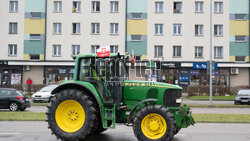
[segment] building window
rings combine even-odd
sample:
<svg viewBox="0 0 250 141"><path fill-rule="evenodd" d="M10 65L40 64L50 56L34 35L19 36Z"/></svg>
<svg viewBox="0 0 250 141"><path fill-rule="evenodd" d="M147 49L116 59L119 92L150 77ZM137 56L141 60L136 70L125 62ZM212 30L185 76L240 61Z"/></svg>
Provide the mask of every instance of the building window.
<svg viewBox="0 0 250 141"><path fill-rule="evenodd" d="M173 46L173 57L181 57L181 46Z"/></svg>
<svg viewBox="0 0 250 141"><path fill-rule="evenodd" d="M173 7L174 5L173 9L173 13L182 13L182 2L174 2L174 3Z"/></svg>
<svg viewBox="0 0 250 141"><path fill-rule="evenodd" d="M54 34L61 34L62 33L61 29L62 27L61 23L55 23L53 24L54 30Z"/></svg>
<svg viewBox="0 0 250 141"><path fill-rule="evenodd" d="M97 50L101 47L98 45L91 45L91 53L97 53Z"/></svg>
<svg viewBox="0 0 250 141"><path fill-rule="evenodd" d="M54 1L54 12L62 12L62 1Z"/></svg>
<svg viewBox="0 0 250 141"><path fill-rule="evenodd" d="M195 47L195 58L202 58L203 56L203 47Z"/></svg>
<svg viewBox="0 0 250 141"><path fill-rule="evenodd" d="M131 18L134 19L142 19L142 13L131 13Z"/></svg>
<svg viewBox="0 0 250 141"><path fill-rule="evenodd" d="M30 59L33 60L39 60L40 59L40 55L38 54L30 54Z"/></svg>
<svg viewBox="0 0 250 141"><path fill-rule="evenodd" d="M61 45L53 45L53 56L61 56Z"/></svg>
<svg viewBox="0 0 250 141"><path fill-rule="evenodd" d="M76 55L80 54L80 45L72 45L72 56L78 56Z"/></svg>
<svg viewBox="0 0 250 141"><path fill-rule="evenodd" d="M18 1L10 1L9 13L10 12L18 12Z"/></svg>
<svg viewBox="0 0 250 141"><path fill-rule="evenodd" d="M110 12L118 12L119 10L119 2L117 1L111 1L110 4Z"/></svg>
<svg viewBox="0 0 250 141"><path fill-rule="evenodd" d="M182 29L182 25L180 24L174 24L173 27L173 34L176 35L181 35L182 34L182 30L180 29Z"/></svg>
<svg viewBox="0 0 250 141"><path fill-rule="evenodd" d="M214 13L223 13L223 2L214 2Z"/></svg>
<svg viewBox="0 0 250 141"><path fill-rule="evenodd" d="M71 10L75 13L81 12L81 2L79 1L73 1L73 10Z"/></svg>
<svg viewBox="0 0 250 141"><path fill-rule="evenodd" d="M247 39L246 35L236 35L235 38L235 42L246 42L247 40Z"/></svg>
<svg viewBox="0 0 250 141"><path fill-rule="evenodd" d="M30 34L30 40L41 40L41 34Z"/></svg>
<svg viewBox="0 0 250 141"><path fill-rule="evenodd" d="M162 57L163 55L163 46L156 46L154 47L155 51L154 49L155 53L155 57Z"/></svg>
<svg viewBox="0 0 250 141"><path fill-rule="evenodd" d="M155 2L155 12L158 13L163 13L163 2Z"/></svg>
<svg viewBox="0 0 250 141"><path fill-rule="evenodd" d="M135 61L141 61L141 55L135 55Z"/></svg>
<svg viewBox="0 0 250 141"><path fill-rule="evenodd" d="M214 25L214 35L217 36L223 36L223 25Z"/></svg>
<svg viewBox="0 0 250 141"><path fill-rule="evenodd" d="M92 12L100 12L100 1L92 1Z"/></svg>
<svg viewBox="0 0 250 141"><path fill-rule="evenodd" d="M134 41L142 41L142 35L131 35L131 40Z"/></svg>
<svg viewBox="0 0 250 141"><path fill-rule="evenodd" d="M110 34L118 34L118 30L119 24L117 23L111 23L110 26Z"/></svg>
<svg viewBox="0 0 250 141"><path fill-rule="evenodd" d="M245 62L245 60L246 56L235 56L235 61Z"/></svg>
<svg viewBox="0 0 250 141"><path fill-rule="evenodd" d="M41 19L41 12L32 12L30 13L31 15L31 19Z"/></svg>
<svg viewBox="0 0 250 141"><path fill-rule="evenodd" d="M8 47L8 56L17 56L17 45L15 44L9 44Z"/></svg>
<svg viewBox="0 0 250 141"><path fill-rule="evenodd" d="M94 34L99 34L100 32L100 23L91 23L91 33Z"/></svg>
<svg viewBox="0 0 250 141"><path fill-rule="evenodd" d="M110 53L118 53L118 45L110 45Z"/></svg>
<svg viewBox="0 0 250 141"><path fill-rule="evenodd" d="M72 24L73 28L73 34L80 34L80 23L74 23Z"/></svg>
<svg viewBox="0 0 250 141"><path fill-rule="evenodd" d="M199 1L200 2L195 2L195 12L198 13L202 13L203 11L203 2Z"/></svg>
<svg viewBox="0 0 250 141"><path fill-rule="evenodd" d="M235 20L246 20L246 14L235 14Z"/></svg>
<svg viewBox="0 0 250 141"><path fill-rule="evenodd" d="M155 35L163 35L163 24L155 24Z"/></svg>
<svg viewBox="0 0 250 141"><path fill-rule="evenodd" d="M202 36L203 34L203 25L195 25L195 36Z"/></svg>
<svg viewBox="0 0 250 141"><path fill-rule="evenodd" d="M217 58L223 58L223 47L221 46L215 46L214 49L214 57Z"/></svg>
<svg viewBox="0 0 250 141"><path fill-rule="evenodd" d="M9 23L9 34L17 34L17 23Z"/></svg>

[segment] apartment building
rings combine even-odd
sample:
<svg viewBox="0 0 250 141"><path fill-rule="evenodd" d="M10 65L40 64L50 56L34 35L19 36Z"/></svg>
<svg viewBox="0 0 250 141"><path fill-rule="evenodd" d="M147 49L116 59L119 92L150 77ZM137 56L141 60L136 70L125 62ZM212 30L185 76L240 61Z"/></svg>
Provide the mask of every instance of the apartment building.
<svg viewBox="0 0 250 141"><path fill-rule="evenodd" d="M146 60L154 60L155 67L148 67L147 63L143 63L143 67L139 70L144 73L137 78L134 71L131 76L134 79L146 80L149 76L145 77L144 70L150 70L153 80L181 85L184 88L189 85L204 85L208 84L207 65L210 55L210 2L203 0L192 0L188 1L180 0L171 0L167 1L159 0L95 0L91 1L83 0L4 0L0 2L0 16L3 22L0 22L0 39L2 44L3 52L0 56L0 65L1 85L24 83L29 76L35 84L44 83L56 83L60 80L65 79L72 79L74 66L74 62L71 57L81 53L95 53L98 48L102 46L110 46L112 52L128 53L130 56L134 51L136 62L143 62ZM249 0L213 0L212 14L213 18L212 27L212 52L215 69L213 73L213 84L218 85L249 85L249 69L250 65L249 60Z"/></svg>

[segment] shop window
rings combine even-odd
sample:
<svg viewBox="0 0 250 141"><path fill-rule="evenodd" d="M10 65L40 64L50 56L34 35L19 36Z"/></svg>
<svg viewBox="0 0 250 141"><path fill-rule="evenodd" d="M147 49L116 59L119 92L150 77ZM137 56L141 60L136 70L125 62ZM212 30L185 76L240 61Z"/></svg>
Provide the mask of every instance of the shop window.
<svg viewBox="0 0 250 141"><path fill-rule="evenodd" d="M29 13L31 14L31 19L40 19L41 17L41 12L33 12Z"/></svg>
<svg viewBox="0 0 250 141"><path fill-rule="evenodd" d="M131 13L131 19L142 19L142 13Z"/></svg>
<svg viewBox="0 0 250 141"><path fill-rule="evenodd" d="M245 35L236 35L235 38L235 42L246 42L247 40L247 36Z"/></svg>
<svg viewBox="0 0 250 141"><path fill-rule="evenodd" d="M245 60L246 56L235 56L235 61L244 62L245 62Z"/></svg>
<svg viewBox="0 0 250 141"><path fill-rule="evenodd" d="M9 6L9 12L13 12L11 13L16 12L18 12L18 1L10 1L10 6L9 4L10 8Z"/></svg>
<svg viewBox="0 0 250 141"><path fill-rule="evenodd" d="M100 1L92 1L92 12L100 12Z"/></svg>
<svg viewBox="0 0 250 141"><path fill-rule="evenodd" d="M246 20L246 14L235 14L235 20Z"/></svg>
<svg viewBox="0 0 250 141"><path fill-rule="evenodd" d="M39 60L40 59L40 55L38 54L30 54L30 59L33 60Z"/></svg>
<svg viewBox="0 0 250 141"><path fill-rule="evenodd" d="M81 2L79 1L73 1L73 12L76 13L81 11Z"/></svg>
<svg viewBox="0 0 250 141"><path fill-rule="evenodd" d="M174 2L173 13L182 13L182 2Z"/></svg>

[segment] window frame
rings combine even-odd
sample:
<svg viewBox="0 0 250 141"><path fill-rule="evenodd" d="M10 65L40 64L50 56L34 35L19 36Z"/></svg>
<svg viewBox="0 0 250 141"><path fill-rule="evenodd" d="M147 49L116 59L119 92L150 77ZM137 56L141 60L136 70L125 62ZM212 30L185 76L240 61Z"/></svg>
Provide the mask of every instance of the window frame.
<svg viewBox="0 0 250 141"><path fill-rule="evenodd" d="M54 6L53 11L55 13L62 13L62 1L54 1L54 5L52 6ZM56 8L57 6L57 10L56 12Z"/></svg>
<svg viewBox="0 0 250 141"><path fill-rule="evenodd" d="M113 13L118 13L119 11L119 1L110 1L110 12Z"/></svg>
<svg viewBox="0 0 250 141"><path fill-rule="evenodd" d="M33 19L41 19L42 17L42 13L40 12L30 12L30 18ZM39 14L39 17L37 16L34 17L34 14Z"/></svg>
<svg viewBox="0 0 250 141"><path fill-rule="evenodd" d="M119 46L117 45L110 45L110 53L118 53L119 51ZM112 52L112 50L113 50L113 51Z"/></svg>
<svg viewBox="0 0 250 141"><path fill-rule="evenodd" d="M220 37L224 35L224 34L223 31L224 33L223 29L223 27L224 29L223 24L214 24L214 36L216 37ZM220 33L220 29L221 29L221 34L218 33ZM216 33L215 35L215 31L218 31ZM216 27L217 25L217 29ZM222 28L220 28L220 27L221 27ZM217 30L215 30L215 29L216 29Z"/></svg>
<svg viewBox="0 0 250 141"><path fill-rule="evenodd" d="M9 3L9 13L18 13L19 8L18 5L18 1L16 0L10 0ZM12 2L13 4L13 11L10 9L12 9L11 6L12 8L11 4Z"/></svg>
<svg viewBox="0 0 250 141"><path fill-rule="evenodd" d="M223 50L223 46L214 46L214 58L217 59L222 59L224 56ZM219 53L219 49L221 49L221 53ZM222 56L219 56L220 55Z"/></svg>
<svg viewBox="0 0 250 141"><path fill-rule="evenodd" d="M247 20L246 17L247 15L244 13L236 13L238 14L234 14L235 20L238 21L243 21ZM244 15L244 19L236 19L236 15Z"/></svg>
<svg viewBox="0 0 250 141"><path fill-rule="evenodd" d="M155 4L155 13L164 13L164 2L162 1L156 1ZM161 10L161 8L162 8L162 9Z"/></svg>
<svg viewBox="0 0 250 141"><path fill-rule="evenodd" d="M100 45L91 45L91 53L94 53L96 54L98 49L100 48ZM95 51L96 52L93 52L93 47Z"/></svg>
<svg viewBox="0 0 250 141"><path fill-rule="evenodd" d="M37 34L30 34L30 40L34 41L38 41L42 40L42 38L41 34ZM38 39L39 38L35 39L31 37L33 36L37 36L38 38L38 35L39 35L40 38Z"/></svg>
<svg viewBox="0 0 250 141"><path fill-rule="evenodd" d="M195 1L195 13L204 13L204 2L202 1Z"/></svg>
<svg viewBox="0 0 250 141"><path fill-rule="evenodd" d="M62 49L60 44L57 44L53 45L53 55L51 56L56 57L61 57L62 53L61 51Z"/></svg>
<svg viewBox="0 0 250 141"><path fill-rule="evenodd" d="M204 36L204 25L202 24L196 24L195 27L195 36ZM198 31L197 30L198 35L197 33L196 35L196 26ZM201 27L201 28L200 29L200 27ZM200 33L201 33L201 34L200 35Z"/></svg>
<svg viewBox="0 0 250 141"><path fill-rule="evenodd" d="M161 23L156 23L155 26L155 33L153 34L158 35L163 35L163 24Z"/></svg>
<svg viewBox="0 0 250 141"><path fill-rule="evenodd" d="M223 14L224 11L224 3L222 1L214 1L214 12L215 14ZM220 7L220 4L223 5ZM216 4L218 4L217 7ZM217 11L216 11L217 8ZM220 9L221 8L221 9Z"/></svg>
<svg viewBox="0 0 250 141"><path fill-rule="evenodd" d="M111 35L115 35L119 34L119 23L110 23L110 33ZM113 32L112 33L112 31L113 31Z"/></svg>
<svg viewBox="0 0 250 141"><path fill-rule="evenodd" d="M204 57L204 47L202 46L195 46L195 58L199 59ZM199 56L199 50L200 48L202 52L200 53L203 55Z"/></svg>
<svg viewBox="0 0 250 141"><path fill-rule="evenodd" d="M142 35L131 35L131 41L136 42L141 42L142 40ZM140 40L133 40L133 37L132 36L136 37L136 36L140 37L139 36L141 37Z"/></svg>
<svg viewBox="0 0 250 141"><path fill-rule="evenodd" d="M72 13L81 13L81 1L72 1ZM74 6L75 4L73 3L76 3L76 11L74 10Z"/></svg>
<svg viewBox="0 0 250 141"><path fill-rule="evenodd" d="M156 45L154 46L154 58L160 58L160 57L163 57L163 45ZM161 48L161 52L160 52L160 50L159 50ZM162 53L160 54L160 53Z"/></svg>
<svg viewBox="0 0 250 141"><path fill-rule="evenodd" d="M183 2L179 1L174 1L173 4L173 13L176 14L182 14L183 12ZM180 12L179 9L178 11L177 4L181 4ZM176 7L176 8L175 9L175 7Z"/></svg>
<svg viewBox="0 0 250 141"><path fill-rule="evenodd" d="M53 23L53 34L57 35L61 35L62 33L62 23ZM54 26L57 25L57 27ZM60 26L59 27L59 25L60 25ZM56 29L56 30L55 31L55 29ZM55 32L56 31L58 32ZM60 31L60 32L59 33L59 31Z"/></svg>
<svg viewBox="0 0 250 141"><path fill-rule="evenodd" d="M91 23L91 34L94 35L99 35L100 33L100 23Z"/></svg>
<svg viewBox="0 0 250 141"><path fill-rule="evenodd" d="M78 56L76 55L80 54L80 45L79 44L75 44L71 46L71 56Z"/></svg>
<svg viewBox="0 0 250 141"><path fill-rule="evenodd" d="M17 55L17 44L8 44L8 56L11 57L16 57ZM12 51L12 55L11 53Z"/></svg>
<svg viewBox="0 0 250 141"><path fill-rule="evenodd" d="M173 48L173 58L181 58L182 56L182 46L180 45L174 45ZM178 52L179 51L181 52ZM181 55L178 55L179 54Z"/></svg>
<svg viewBox="0 0 250 141"><path fill-rule="evenodd" d="M16 22L9 22L9 34L18 34L18 23ZM16 27L15 28L15 26L16 26ZM16 30L16 31L15 32L15 30Z"/></svg>
<svg viewBox="0 0 250 141"><path fill-rule="evenodd" d="M131 19L135 20L139 20L143 19L143 13L135 13L131 13ZM138 14L137 16L139 17L134 17L135 15ZM140 14L140 17L138 16ZM133 15L134 15L134 16L133 16Z"/></svg>
<svg viewBox="0 0 250 141"><path fill-rule="evenodd" d="M235 56L235 62L246 62L246 56ZM241 57L245 59L243 60L236 60L237 57Z"/></svg>
<svg viewBox="0 0 250 141"><path fill-rule="evenodd" d="M81 24L80 23L76 23L72 23L72 34L75 35L80 35L81 33ZM75 34L74 31L74 24L75 24ZM79 31L79 32L76 31L80 30ZM78 25L80 26L77 26ZM77 28L78 27L80 28Z"/></svg>
<svg viewBox="0 0 250 141"><path fill-rule="evenodd" d="M173 23L173 35L176 36L181 36L182 34L182 24L175 23L174 25ZM175 30L176 28L176 32L175 34Z"/></svg>
<svg viewBox="0 0 250 141"><path fill-rule="evenodd" d="M100 9L101 9L100 5L101 5L100 1L93 1L91 2L92 4L91 10L92 8L91 12L94 13L100 13ZM98 5L99 3L99 10L97 10Z"/></svg>

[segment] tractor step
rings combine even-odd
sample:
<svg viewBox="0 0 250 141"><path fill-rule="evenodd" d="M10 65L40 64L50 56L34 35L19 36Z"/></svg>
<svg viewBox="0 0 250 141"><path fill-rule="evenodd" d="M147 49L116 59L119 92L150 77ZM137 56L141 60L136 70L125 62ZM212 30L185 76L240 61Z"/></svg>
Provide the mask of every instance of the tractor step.
<svg viewBox="0 0 250 141"><path fill-rule="evenodd" d="M107 108L103 106L102 111L103 119L102 117L103 128L115 128L116 118L115 111L115 107L116 107L114 103L113 107Z"/></svg>

